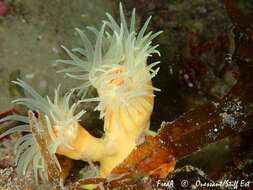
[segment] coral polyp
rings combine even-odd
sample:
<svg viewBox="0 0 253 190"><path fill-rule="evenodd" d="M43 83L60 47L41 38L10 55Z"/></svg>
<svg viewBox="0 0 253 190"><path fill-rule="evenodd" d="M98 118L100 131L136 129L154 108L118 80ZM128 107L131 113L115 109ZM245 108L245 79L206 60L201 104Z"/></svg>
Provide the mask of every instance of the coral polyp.
<svg viewBox="0 0 253 190"><path fill-rule="evenodd" d="M83 81L83 83L78 87L83 94L86 88L92 86L96 89L99 95L97 98L87 99L83 101L99 101L99 104L97 108L101 113L102 118L105 114L107 108L111 105L123 104L128 105L128 100L139 96L153 96L152 90L160 90L153 87L149 82L157 73L159 69L151 69L160 62L153 63L147 66L147 58L156 52L159 56L160 55L158 50L156 49L158 45L152 46L151 44L153 39L162 32L153 33L144 34L150 21L151 17L148 18L138 34L136 30L135 15L135 10L133 10L131 18L130 27L128 27L126 19L124 15L122 5L120 5L120 24L118 24L111 15L107 13L108 20L104 21L100 31L92 27L87 27L87 29L92 31L96 37L95 47L85 34L81 30L76 29L82 40L85 48L74 48L72 52L63 46L66 51L73 60L58 60L58 62L67 64L71 66L57 72L66 72L68 76ZM77 52L82 55L82 59L73 53Z"/></svg>
<svg viewBox="0 0 253 190"><path fill-rule="evenodd" d="M36 131L41 132L43 128L46 128L46 134L44 134L45 140L47 143L49 151L55 162L59 165L57 160L55 154L59 146L65 146L71 148L69 144L68 144L72 139L76 137L78 124L77 126L78 119L86 112L82 111L75 115L77 104L70 105L69 103L72 93L68 93L63 96L60 95L60 86L55 91L54 100L52 101L49 97L45 98L41 96L27 84L24 81L19 80L13 82L22 87L27 93L31 97L24 98L20 98L13 101L13 103L17 104L21 104L25 105L28 109L33 110L40 115L41 119L45 122L43 124L36 121ZM16 115L12 115L4 118L0 121L10 120L17 121L24 123L24 124L17 126L8 130L0 136L2 137L15 132L31 132L25 135L18 140L14 148L14 154L16 155L16 159L17 169L18 173L24 175L27 169L30 164L35 172L36 181L38 177L37 174L39 170L40 176L42 173L46 174L45 170L45 162L41 155L40 148L33 133L32 132L31 127L32 117ZM38 120L34 118L33 119Z"/></svg>
<svg viewBox="0 0 253 190"><path fill-rule="evenodd" d="M43 98L27 84L20 80L13 82L24 88L31 97L29 98L20 98L13 101L13 103L22 104L28 107L29 109L37 111L43 115L50 137L54 142L54 146L51 147L53 153L55 153L59 145L63 144L67 145L69 141L75 138L77 130L77 123L79 119L86 111L81 111L75 115L75 112L78 104L76 102L70 106L70 100L72 92L66 94L62 96L60 93L60 85L55 91L54 98L52 101L49 97Z"/></svg>

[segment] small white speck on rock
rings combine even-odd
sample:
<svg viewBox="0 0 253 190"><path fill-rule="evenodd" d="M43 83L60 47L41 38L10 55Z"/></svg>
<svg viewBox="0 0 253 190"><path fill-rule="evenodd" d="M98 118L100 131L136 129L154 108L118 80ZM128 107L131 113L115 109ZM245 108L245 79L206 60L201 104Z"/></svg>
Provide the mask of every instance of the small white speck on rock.
<svg viewBox="0 0 253 190"><path fill-rule="evenodd" d="M54 53L58 55L59 54L59 50L55 47L53 47L52 50Z"/></svg>
<svg viewBox="0 0 253 190"><path fill-rule="evenodd" d="M25 77L27 79L33 79L35 75L35 73L29 73L31 74L26 74Z"/></svg>

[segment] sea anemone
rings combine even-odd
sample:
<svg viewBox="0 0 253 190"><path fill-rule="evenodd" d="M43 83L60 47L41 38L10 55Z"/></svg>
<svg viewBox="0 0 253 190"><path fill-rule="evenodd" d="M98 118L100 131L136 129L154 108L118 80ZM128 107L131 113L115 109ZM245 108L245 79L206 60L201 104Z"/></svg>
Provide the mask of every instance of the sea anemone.
<svg viewBox="0 0 253 190"><path fill-rule="evenodd" d="M153 96L152 90L159 90L151 85L150 81L157 73L159 69L154 70L153 67L159 63L158 61L147 66L147 58L156 52L159 56L160 55L158 50L156 49L158 45L152 46L151 44L153 39L162 32L153 33L144 34L150 21L151 17L148 18L138 34L135 25L135 9L133 10L131 18L130 27L128 27L123 11L122 5L120 3L120 18L121 24L117 24L111 15L107 13L108 20L104 21L100 31L92 27L87 27L87 29L92 31L96 36L95 48L86 35L81 30L76 29L84 43L85 49L81 48L74 48L71 53L66 47L62 46L72 59L73 60L57 60L58 62L73 65L57 72L66 72L68 76L84 81L78 88L82 93L87 92L86 88L92 86L97 90L99 96L95 98L85 99L82 101L99 101L99 105L95 108L101 112L100 118L104 117L106 110L110 107L117 106L123 103L129 107L128 100L140 96ZM77 52L87 59L80 58L72 52Z"/></svg>
<svg viewBox="0 0 253 190"><path fill-rule="evenodd" d="M77 136L78 123L78 119L84 114L84 111L80 111L78 114L74 114L76 110L77 104L70 105L69 103L72 93L68 93L61 97L60 92L60 86L55 90L54 99L52 102L49 97L45 98L42 97L27 84L20 80L18 80L13 82L21 87L32 97L26 98L20 98L13 101L13 103L25 105L28 109L33 110L39 114L41 118L44 122L43 124L35 120L36 126L36 131L41 132L39 131L46 127L45 142L47 142L48 149L53 159L57 164L60 169L60 166L55 156L55 154L60 145L72 149L68 143L72 140ZM31 120L37 118L32 118L27 116L15 115L11 115L13 116L8 116L0 121L10 120L17 121L24 123L24 124L17 126L8 130L0 136L0 138L9 134L16 132L31 132L23 136L19 139L17 141L14 148L14 153L16 157L17 171L19 174L24 175L29 165L33 168L35 176L36 182L38 178L38 171L41 176L45 179L46 170L45 161L42 156L40 151L40 147L36 141L35 135L32 131L31 126Z"/></svg>
<svg viewBox="0 0 253 190"><path fill-rule="evenodd" d="M13 103L22 104L28 107L29 109L37 111L44 116L45 121L50 137L54 142L50 148L52 153L55 153L59 145L63 144L68 146L68 142L75 138L77 133L77 129L78 125L77 124L79 119L86 111L81 111L75 115L75 113L78 103L75 103L70 106L70 99L73 92L67 93L63 96L61 96L60 91L60 86L55 90L53 102L49 97L43 98L27 84L19 79L18 81L14 81L14 83L24 88L31 98L20 98L13 101Z"/></svg>

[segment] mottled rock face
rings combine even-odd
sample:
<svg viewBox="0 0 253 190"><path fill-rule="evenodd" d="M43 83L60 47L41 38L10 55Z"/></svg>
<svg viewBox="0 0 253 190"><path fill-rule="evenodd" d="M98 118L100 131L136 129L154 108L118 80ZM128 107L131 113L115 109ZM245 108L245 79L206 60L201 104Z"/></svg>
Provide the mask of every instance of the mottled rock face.
<svg viewBox="0 0 253 190"><path fill-rule="evenodd" d="M227 7L228 13L234 23L234 29L235 37L236 49L235 54L234 56L244 60L244 61L249 62L253 59L252 49L253 39L253 25L252 21L253 17L253 2L251 1L243 1L239 0L241 1L227 1Z"/></svg>
<svg viewBox="0 0 253 190"><path fill-rule="evenodd" d="M237 1L227 1L228 13L235 25L241 29L241 32L244 32L250 35L251 34L252 36L253 30L253 26L252 22L253 16L253 2L251 1L245 1L239 0Z"/></svg>

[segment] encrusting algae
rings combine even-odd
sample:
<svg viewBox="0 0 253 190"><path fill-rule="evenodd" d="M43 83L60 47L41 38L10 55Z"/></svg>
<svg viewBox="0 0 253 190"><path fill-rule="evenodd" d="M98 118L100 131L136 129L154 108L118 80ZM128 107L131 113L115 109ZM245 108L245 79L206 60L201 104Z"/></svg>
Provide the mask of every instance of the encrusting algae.
<svg viewBox="0 0 253 190"><path fill-rule="evenodd" d="M154 91L160 90L154 87L153 88L151 79L157 74L159 68L153 69L158 62L147 65L147 58L155 53L159 54L155 46L151 45L153 39L162 32L153 33L151 32L144 34L151 19L150 16L138 33L135 29L135 10L133 10L129 28L124 15L122 6L120 3L120 25L115 21L111 15L107 13L108 20L104 21L100 30L90 27L87 28L94 33L96 37L96 42L94 46L84 33L80 30L76 29L82 39L85 48L76 48L71 51L62 46L71 58L71 60L57 60L57 62L66 64L70 66L57 72L64 72L69 76L83 82L77 89L82 96L81 100L71 105L70 100L72 94L75 89L62 96L60 93L60 86L55 91L55 95L53 99L42 97L27 84L24 81L18 80L14 82L25 90L30 97L26 98L20 98L12 102L19 104L23 104L29 108L29 112L28 117L17 115L9 116L1 120L16 120L25 124L10 129L0 136L0 138L11 133L24 131L29 133L19 139L16 144L15 149L17 168L18 173L22 175L26 173L28 166L33 169L36 180L38 181L38 175L47 182L48 178L45 172L47 168L45 158L42 154L41 146L36 135L40 130L44 131L45 143L48 151L59 170L61 169L55 154L64 155L72 159L87 161L98 161L100 164L100 175L105 178L110 174L111 170L123 161L137 145L138 138L144 133L150 133L149 129L150 117L153 109L154 99ZM83 103L94 101L99 102L95 110L100 111L100 118L104 120L104 134L102 138L97 138L91 135L84 127L79 124L80 117L86 112L84 111L76 112L76 108ZM99 97L89 98L85 98L86 93L90 87L95 88Z"/></svg>

